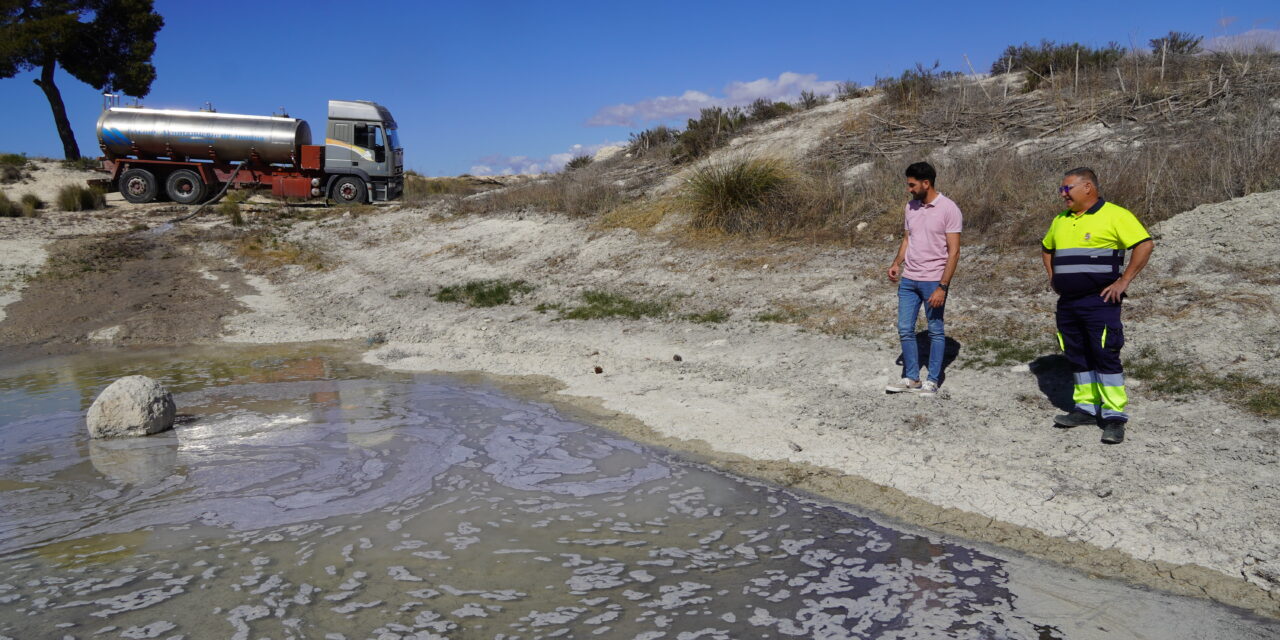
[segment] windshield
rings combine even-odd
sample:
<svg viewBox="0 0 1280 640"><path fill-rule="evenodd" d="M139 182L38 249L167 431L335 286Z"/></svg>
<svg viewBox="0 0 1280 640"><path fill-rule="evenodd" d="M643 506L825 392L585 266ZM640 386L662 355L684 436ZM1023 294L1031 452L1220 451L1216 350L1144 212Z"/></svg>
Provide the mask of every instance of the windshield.
<svg viewBox="0 0 1280 640"><path fill-rule="evenodd" d="M391 149L398 149L402 148L399 141L398 134L397 130L393 128L389 128L386 130L390 145Z"/></svg>

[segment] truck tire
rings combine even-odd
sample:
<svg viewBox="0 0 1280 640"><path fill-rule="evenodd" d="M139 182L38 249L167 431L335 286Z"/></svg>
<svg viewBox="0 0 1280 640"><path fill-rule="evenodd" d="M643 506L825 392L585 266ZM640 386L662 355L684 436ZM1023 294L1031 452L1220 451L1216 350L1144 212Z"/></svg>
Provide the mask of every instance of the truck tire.
<svg viewBox="0 0 1280 640"><path fill-rule="evenodd" d="M158 192L158 183L154 174L146 169L133 168L124 172L118 180L118 190L129 203L145 203L154 201Z"/></svg>
<svg viewBox="0 0 1280 640"><path fill-rule="evenodd" d="M181 204L195 204L203 201L208 193L207 186L196 172L186 169L179 169L172 172L166 180L166 193L172 201Z"/></svg>
<svg viewBox="0 0 1280 640"><path fill-rule="evenodd" d="M332 188L331 199L340 205L363 204L367 202L367 189L363 180L354 176L345 176L336 180Z"/></svg>

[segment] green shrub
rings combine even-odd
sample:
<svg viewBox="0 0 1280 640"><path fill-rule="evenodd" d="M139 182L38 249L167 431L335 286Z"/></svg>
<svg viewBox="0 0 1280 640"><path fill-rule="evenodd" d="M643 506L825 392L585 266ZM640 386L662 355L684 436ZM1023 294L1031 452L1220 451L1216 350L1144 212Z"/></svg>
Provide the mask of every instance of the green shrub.
<svg viewBox="0 0 1280 640"><path fill-rule="evenodd" d="M19 167L27 166L28 160L25 154L9 153L0 154L0 165L5 165Z"/></svg>
<svg viewBox="0 0 1280 640"><path fill-rule="evenodd" d="M106 208L105 194L101 189L78 185L66 185L59 190L56 200L59 209L63 211L85 211Z"/></svg>
<svg viewBox="0 0 1280 640"><path fill-rule="evenodd" d="M1059 44L1049 40L1042 40L1038 45L1024 44L1015 46L1011 44L991 66L992 75L1016 72L1026 72L1025 91L1033 91L1056 74L1075 71L1078 62L1080 70L1099 71L1108 71L1118 65L1126 51L1113 41L1100 49L1077 43Z"/></svg>
<svg viewBox="0 0 1280 640"><path fill-rule="evenodd" d="M26 175L22 167L9 164L0 164L0 184L9 184L22 180Z"/></svg>
<svg viewBox="0 0 1280 640"><path fill-rule="evenodd" d="M790 177L790 173L780 160L749 158L698 168L687 181L684 195L693 214L693 226L700 228L710 228L731 233L757 230L761 226L768 209L778 200Z"/></svg>
<svg viewBox="0 0 1280 640"><path fill-rule="evenodd" d="M226 217L233 226L242 226L244 223L239 200L229 195L221 200L217 206L217 213L222 216Z"/></svg>
<svg viewBox="0 0 1280 640"><path fill-rule="evenodd" d="M794 107L790 104L785 102L776 102L763 98L759 98L750 104L747 109L747 113L750 120L757 122L762 122L786 115L794 111Z"/></svg>
<svg viewBox="0 0 1280 640"><path fill-rule="evenodd" d="M1185 32L1170 31L1166 36L1152 39L1148 42L1154 54L1159 55L1163 52L1168 55L1181 56L1193 55L1202 51L1202 45L1203 37Z"/></svg>
<svg viewBox="0 0 1280 640"><path fill-rule="evenodd" d="M802 109L807 110L829 103L829 97L825 95L819 95L812 91L801 91L799 105Z"/></svg>
<svg viewBox="0 0 1280 640"><path fill-rule="evenodd" d="M838 82L835 98L842 101L862 97L866 95L866 91L855 82L851 81Z"/></svg>
<svg viewBox="0 0 1280 640"><path fill-rule="evenodd" d="M702 108L698 119L689 119L686 129L677 136L677 140L671 152L673 161L678 163L693 160L703 156L727 142L739 130L749 122L747 114L739 107L724 108L720 107Z"/></svg>
<svg viewBox="0 0 1280 640"><path fill-rule="evenodd" d="M585 167L591 164L594 160L592 156L586 155L578 155L569 160L564 167L564 171L571 171Z"/></svg>
<svg viewBox="0 0 1280 640"><path fill-rule="evenodd" d="M939 62L935 61L931 68L917 62L914 69L905 70L899 77L877 78L876 85L884 94L886 102L893 106L901 108L917 108L927 99L938 93L943 79L953 76L954 72L938 72Z"/></svg>
<svg viewBox="0 0 1280 640"><path fill-rule="evenodd" d="M655 149L666 148L673 144L677 139L680 133L678 130L664 125L657 126L637 133L631 133L627 152L637 157L642 156Z"/></svg>
<svg viewBox="0 0 1280 640"><path fill-rule="evenodd" d="M464 303L472 307L491 307L500 305L511 304L515 297L533 291L534 287L524 281L484 280L478 280L461 285L447 286L440 289L434 296L437 301L442 302Z"/></svg>

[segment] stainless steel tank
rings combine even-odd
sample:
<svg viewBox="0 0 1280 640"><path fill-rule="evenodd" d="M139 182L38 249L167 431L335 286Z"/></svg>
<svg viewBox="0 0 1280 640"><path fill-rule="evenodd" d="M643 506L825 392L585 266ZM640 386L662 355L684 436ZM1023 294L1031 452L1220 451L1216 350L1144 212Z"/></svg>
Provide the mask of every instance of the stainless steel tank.
<svg viewBox="0 0 1280 640"><path fill-rule="evenodd" d="M115 107L103 112L97 123L98 138L109 158L137 155L145 158L187 156L193 159L216 159L224 161L246 160L255 154L265 163L292 163L301 158L299 146L311 144L311 131L306 121L287 117L245 115L211 112Z"/></svg>

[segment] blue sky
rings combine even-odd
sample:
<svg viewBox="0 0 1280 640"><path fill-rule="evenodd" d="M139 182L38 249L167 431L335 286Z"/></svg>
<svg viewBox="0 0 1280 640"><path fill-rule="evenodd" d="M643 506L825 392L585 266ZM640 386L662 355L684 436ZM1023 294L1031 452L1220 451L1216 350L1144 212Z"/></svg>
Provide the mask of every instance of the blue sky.
<svg viewBox="0 0 1280 640"><path fill-rule="evenodd" d="M388 106L399 123L408 167L432 175L553 169L574 153L627 139L629 133L660 123L680 125L699 104L730 103L760 96L783 100L806 88L822 90L847 79L864 85L922 62L940 61L943 69L966 70L965 55L983 72L1007 45L1048 39L1100 45L1113 40L1128 47L1176 29L1214 37L1248 34L1280 42L1280 4L1273 1L989 3L729 2L354 2L326 0L234 0L218 4L181 0L157 0L156 9L166 20L153 61L159 74L143 104L155 107L199 109L207 100L222 112L269 114L283 107L322 133L327 99L370 99ZM0 151L58 157L62 153L47 103L28 73L0 82L0 117L9 125L0 139ZM100 94L60 70L57 77L83 154L98 154L94 125L102 104Z"/></svg>

